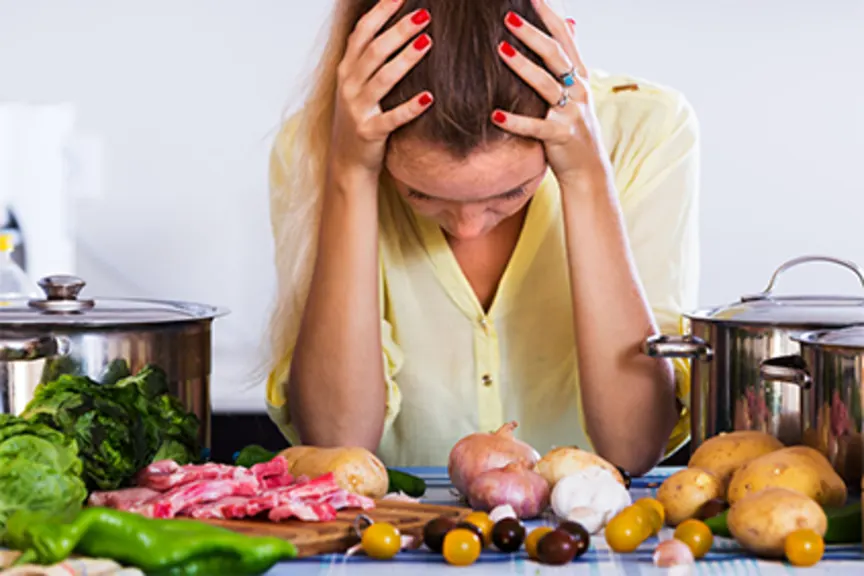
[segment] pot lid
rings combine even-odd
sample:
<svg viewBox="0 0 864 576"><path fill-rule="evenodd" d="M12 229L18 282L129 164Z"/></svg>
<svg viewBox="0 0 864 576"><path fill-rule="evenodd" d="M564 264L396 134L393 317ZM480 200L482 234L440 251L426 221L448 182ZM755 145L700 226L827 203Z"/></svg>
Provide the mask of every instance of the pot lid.
<svg viewBox="0 0 864 576"><path fill-rule="evenodd" d="M858 349L864 349L864 326L853 326L842 329L815 331L794 335L792 339L805 344L809 344L822 347L832 347Z"/></svg>
<svg viewBox="0 0 864 576"><path fill-rule="evenodd" d="M847 268L855 274L864 288L864 271L854 263L825 256L805 256L787 262L775 271L766 289L761 293L742 297L739 302L720 307L702 310L686 315L689 319L720 323L806 328L835 328L864 324L864 294L860 297L823 295L800 296L802 295L780 296L773 294L777 280L782 273L793 267L804 263L817 262L827 262Z"/></svg>
<svg viewBox="0 0 864 576"><path fill-rule="evenodd" d="M202 320L210 320L226 314L226 310L196 303L135 299L90 299L78 298L85 285L83 280L74 276L59 275L44 278L38 283L46 296L42 299L18 299L0 303L0 327L6 326L105 327L115 327L192 322Z"/></svg>

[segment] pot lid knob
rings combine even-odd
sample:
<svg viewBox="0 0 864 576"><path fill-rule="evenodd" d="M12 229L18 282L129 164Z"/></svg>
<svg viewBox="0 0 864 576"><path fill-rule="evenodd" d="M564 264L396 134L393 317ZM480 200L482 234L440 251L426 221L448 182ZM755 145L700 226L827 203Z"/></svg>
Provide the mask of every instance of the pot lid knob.
<svg viewBox="0 0 864 576"><path fill-rule="evenodd" d="M38 284L45 294L48 300L76 300L78 295L85 286L85 282L81 279L77 277L69 275L58 275L46 277L40 280Z"/></svg>
<svg viewBox="0 0 864 576"><path fill-rule="evenodd" d="M93 300L79 300L78 296L86 283L80 278L69 275L56 275L43 278L37 283L46 295L46 300L31 300L28 305L49 313L76 313L93 308L94 304Z"/></svg>

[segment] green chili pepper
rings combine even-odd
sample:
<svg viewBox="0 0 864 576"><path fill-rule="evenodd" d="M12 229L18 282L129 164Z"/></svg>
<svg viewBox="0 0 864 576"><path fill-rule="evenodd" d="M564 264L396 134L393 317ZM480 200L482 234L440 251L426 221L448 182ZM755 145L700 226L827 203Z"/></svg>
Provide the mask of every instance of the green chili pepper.
<svg viewBox="0 0 864 576"><path fill-rule="evenodd" d="M251 445L244 448L238 453L235 456L235 465L249 468L255 464L267 462L271 461L277 454L266 449L258 445Z"/></svg>
<svg viewBox="0 0 864 576"><path fill-rule="evenodd" d="M727 509L721 513L705 520L705 523L711 531L713 535L722 537L731 538L731 533L728 528L727 519L729 510Z"/></svg>
<svg viewBox="0 0 864 576"><path fill-rule="evenodd" d="M264 573L280 561L297 557L297 549L291 542L277 538L256 538L192 520L156 520L127 512L103 508L87 508L70 522L17 512L8 522L6 540L10 547L22 551L22 555L15 564L32 563L50 565L63 561L74 553L97 558L108 558L125 565L135 566L148 574L189 575L212 573L251 575Z"/></svg>
<svg viewBox="0 0 864 576"><path fill-rule="evenodd" d="M827 520L827 529L824 536L824 540L826 544L839 544L860 543L862 540L862 503L859 501L840 508L833 508L825 509Z"/></svg>
<svg viewBox="0 0 864 576"><path fill-rule="evenodd" d="M424 495L427 487L424 480L413 475L396 470L391 469L387 469L389 483L388 492L403 492L412 497L418 498Z"/></svg>

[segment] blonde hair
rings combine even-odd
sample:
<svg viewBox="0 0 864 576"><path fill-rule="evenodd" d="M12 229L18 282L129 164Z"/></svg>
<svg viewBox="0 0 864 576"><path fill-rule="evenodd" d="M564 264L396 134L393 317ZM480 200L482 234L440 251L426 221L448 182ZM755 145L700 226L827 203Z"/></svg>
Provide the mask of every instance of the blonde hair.
<svg viewBox="0 0 864 576"><path fill-rule="evenodd" d="M380 104L387 110L429 88L437 98L432 109L393 135L418 134L432 141L443 143L456 155L466 154L484 142L506 136L488 121L494 107L536 117L546 115L548 104L506 67L497 55L498 42L505 38L530 59L542 66L542 61L506 30L503 23L506 12L515 10L542 31L547 29L527 0L406 0L391 22L421 8L429 8L433 15L429 32L436 41L435 47L394 89ZM374 6L378 0L338 0L332 13L328 39L313 74L310 90L300 111L289 120L277 137L271 156L270 176L271 198L271 223L276 244L277 296L269 327L271 377L287 378L285 361L293 352L299 332L317 253L318 233L335 105L338 66L344 56L348 39L358 20Z"/></svg>
<svg viewBox="0 0 864 576"><path fill-rule="evenodd" d="M269 327L270 354L269 371L276 370L286 355L294 350L315 262L327 158L333 123L338 65L343 57L352 25L347 11L338 9L351 0L338 0L332 15L328 40L313 73L313 80L302 110L290 118L277 136L270 156L270 214L275 246L277 296Z"/></svg>

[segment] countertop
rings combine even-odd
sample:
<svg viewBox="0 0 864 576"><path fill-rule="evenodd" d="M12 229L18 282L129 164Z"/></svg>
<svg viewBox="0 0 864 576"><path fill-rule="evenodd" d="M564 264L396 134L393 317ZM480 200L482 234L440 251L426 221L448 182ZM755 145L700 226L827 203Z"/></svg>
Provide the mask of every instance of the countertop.
<svg viewBox="0 0 864 576"><path fill-rule="evenodd" d="M637 576L683 574L706 575L781 575L864 574L864 549L861 544L845 546L829 546L821 563L811 569L797 569L783 563L756 560L744 552L731 540L715 539L712 551L688 571L676 571L653 567L652 554L659 540L653 537L632 554L620 555L610 551L601 535L592 539L591 548L583 557L564 567L547 567L528 560L524 552L510 555L486 550L474 566L459 568L448 566L441 557L424 549L402 553L393 560L385 562L374 561L362 556L331 555L295 561L279 565L269 572L267 576L309 576L316 575L379 576L383 573L403 575L421 574L425 575L444 574L497 575L508 574L542 576L555 574L604 576L609 575ZM455 499L450 492L450 484L444 468L418 468L407 470L424 478L429 486L425 500L430 503L455 504ZM640 479L634 480L631 491L634 499L654 494L656 486L676 468L661 468ZM671 538L673 530L665 528L658 537L662 540ZM543 524L541 522L526 523L529 528Z"/></svg>

